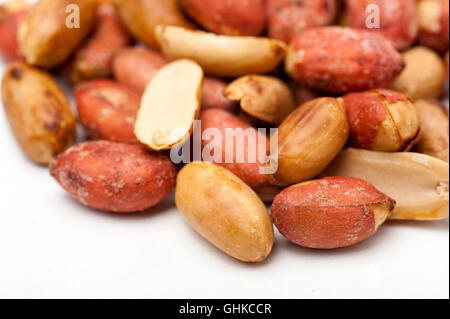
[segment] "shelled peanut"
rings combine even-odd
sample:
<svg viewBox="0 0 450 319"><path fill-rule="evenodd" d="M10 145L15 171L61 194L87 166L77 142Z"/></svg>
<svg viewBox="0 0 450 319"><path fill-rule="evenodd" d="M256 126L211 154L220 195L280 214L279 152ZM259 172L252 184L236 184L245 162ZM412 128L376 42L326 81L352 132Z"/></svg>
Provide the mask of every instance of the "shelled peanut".
<svg viewBox="0 0 450 319"><path fill-rule="evenodd" d="M307 248L332 249L354 245L371 237L388 220L435 220L448 218L448 156L449 152L448 111L431 98L442 97L447 75L441 55L448 51L448 1L435 0L311 1L275 0L154 0L150 1L130 0L42 0L30 9L28 4L0 6L0 55L7 61L20 60L7 66L2 85L2 98L6 115L19 145L33 161L50 166L51 175L76 201L94 209L117 213L139 212L158 205L175 189L175 203L186 221L203 237L223 252L243 262L261 262L269 256L274 242L273 223L290 242ZM74 145L76 121L68 99L48 73L39 68L64 76L73 87L78 119L89 141ZM80 8L80 28L67 28L67 6L74 4ZM380 27L368 27L368 5L377 5L380 10ZM171 156L187 149L188 163L182 163ZM263 203L272 204L271 216ZM346 26L332 25L339 20Z"/></svg>

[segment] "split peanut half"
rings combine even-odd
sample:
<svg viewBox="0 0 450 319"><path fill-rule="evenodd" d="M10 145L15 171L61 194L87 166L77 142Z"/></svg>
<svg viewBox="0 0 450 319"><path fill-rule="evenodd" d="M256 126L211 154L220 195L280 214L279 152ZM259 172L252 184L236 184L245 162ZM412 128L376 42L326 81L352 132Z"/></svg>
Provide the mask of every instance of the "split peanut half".
<svg viewBox="0 0 450 319"><path fill-rule="evenodd" d="M285 56L286 46L283 42L273 39L258 37L226 36L200 31L193 31L180 27L160 25L155 28L155 38L159 42L162 52L171 59L188 58L193 60L200 64L207 74L222 77L236 77L251 74L255 74L266 73L276 68L281 62Z"/></svg>
<svg viewBox="0 0 450 319"><path fill-rule="evenodd" d="M397 204L389 219L399 220L437 220L449 218L449 164L443 161L424 154L412 153L383 153L349 148L343 151L326 170L322 176L343 176L359 178L372 184L381 191L396 200Z"/></svg>
<svg viewBox="0 0 450 319"><path fill-rule="evenodd" d="M199 116L203 78L203 72L200 66L192 61L183 59L171 63L161 69L155 76L147 87L142 98L135 125L135 135L140 142L155 151L166 150L184 143L189 137L192 132L194 122Z"/></svg>

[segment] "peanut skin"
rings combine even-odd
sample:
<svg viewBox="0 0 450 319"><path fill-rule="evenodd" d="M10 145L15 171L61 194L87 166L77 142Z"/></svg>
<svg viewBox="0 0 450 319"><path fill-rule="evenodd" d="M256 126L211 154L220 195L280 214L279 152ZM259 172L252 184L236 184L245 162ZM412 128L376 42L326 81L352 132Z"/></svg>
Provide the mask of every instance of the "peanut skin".
<svg viewBox="0 0 450 319"><path fill-rule="evenodd" d="M248 0L244 1L240 0L179 0L180 4L186 13L207 30L219 34L242 36L256 36L262 33L265 27L266 17L264 0Z"/></svg>
<svg viewBox="0 0 450 319"><path fill-rule="evenodd" d="M336 14L336 5L335 0L316 0L312 1L282 0L267 0L267 13L269 21L269 28L268 32L270 37L278 39L288 43L298 34L303 31L310 28L329 25L333 22Z"/></svg>
<svg viewBox="0 0 450 319"><path fill-rule="evenodd" d="M18 28L28 12L28 9L20 10L20 11L7 14L4 18L0 20L0 55L6 62L10 62L16 60L22 60L23 58L20 52L19 45L17 39Z"/></svg>
<svg viewBox="0 0 450 319"><path fill-rule="evenodd" d="M134 126L137 112L139 107L141 96L137 91L125 85L108 80L94 80L80 83L75 89L75 98L77 103L78 113L82 124L89 138L94 139L100 139L130 143L138 143L134 133Z"/></svg>
<svg viewBox="0 0 450 319"><path fill-rule="evenodd" d="M375 89L369 91L349 94L344 97L344 103L350 125L350 135L353 146L370 150L389 152L393 152L406 150L407 151L411 149L417 141L420 130L420 121L415 107L411 98L401 93L384 89Z"/></svg>
<svg viewBox="0 0 450 319"><path fill-rule="evenodd" d="M350 246L360 242L374 235L379 227L387 218L395 205L395 201L377 190L374 186L360 179L341 177L331 177L293 186L280 193L275 199L271 210L274 223L283 235L292 242L303 247L322 249L331 249Z"/></svg>
<svg viewBox="0 0 450 319"><path fill-rule="evenodd" d="M93 142L87 142L74 146L59 156L50 166L50 172L56 180L74 199L87 206L104 211L120 213L136 212L145 210L158 204L168 196L174 187L176 174L174 166L165 156L147 152L142 146L104 141L97 141Z"/></svg>
<svg viewBox="0 0 450 319"><path fill-rule="evenodd" d="M311 88L335 94L340 94L380 87L384 87L389 84L401 73L405 66L403 58L385 38L375 33L361 30L334 26L311 29L304 31L294 38L288 50L286 61L286 72L297 82Z"/></svg>
<svg viewBox="0 0 450 319"><path fill-rule="evenodd" d="M260 134L258 131L236 116L228 112L217 109L212 109L201 112L200 117L202 128L202 136L204 137L205 131L212 129L218 129L223 137L221 141L212 137L202 140L202 150L208 155L218 156L216 163L232 172L240 178L251 187L257 190L269 186L267 175L260 172L264 164L260 161L260 157L264 158L268 141L265 135ZM238 164L237 159L238 151L240 151L237 146L237 138L232 139L235 141L225 140L226 129L239 129L243 130L241 138L245 141L247 140L243 132L248 130L254 133L253 137L248 138L248 142L244 142L243 146L244 162ZM256 154L248 154L249 149L249 145L255 145L252 143L261 143L262 147L257 146ZM222 154L215 154L212 150L215 148L222 150ZM233 163L226 163L227 155L233 159ZM249 157L256 157L256 163L249 162ZM233 141L235 147L230 147ZM227 150L232 150L232 153L227 153Z"/></svg>

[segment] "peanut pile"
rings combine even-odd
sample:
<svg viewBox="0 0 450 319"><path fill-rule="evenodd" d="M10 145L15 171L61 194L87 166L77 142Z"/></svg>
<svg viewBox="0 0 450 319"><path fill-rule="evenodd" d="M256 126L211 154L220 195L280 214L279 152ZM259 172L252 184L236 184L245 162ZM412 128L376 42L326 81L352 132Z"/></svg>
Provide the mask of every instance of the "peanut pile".
<svg viewBox="0 0 450 319"><path fill-rule="evenodd" d="M449 217L449 110L440 103L448 77L449 41L449 0L113 0L41 0L32 4L24 0L13 0L0 5L0 56L9 63L3 76L1 92L5 114L18 144L33 162L48 167L53 178L78 202L94 209L115 213L137 213L158 205L175 190L176 206L187 222L203 237L225 253L243 262L261 262L269 256L274 242L273 224L292 243L308 248L333 249L354 245L372 236L388 220L441 220ZM73 112L68 98L56 83L56 77L72 85L77 111ZM77 122L82 125L88 141L81 141L76 132ZM187 151L187 161L174 161L174 155L180 150ZM235 134L231 140L223 139L231 129ZM194 140L197 132L201 136L198 146Z"/></svg>

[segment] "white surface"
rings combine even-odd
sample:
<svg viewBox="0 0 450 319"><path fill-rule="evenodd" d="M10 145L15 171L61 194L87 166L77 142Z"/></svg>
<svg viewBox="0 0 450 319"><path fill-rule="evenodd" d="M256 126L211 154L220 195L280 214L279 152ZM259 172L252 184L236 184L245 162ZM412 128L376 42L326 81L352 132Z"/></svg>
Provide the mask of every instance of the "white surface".
<svg viewBox="0 0 450 319"><path fill-rule="evenodd" d="M50 176L46 168L39 167L27 160L18 147L9 129L2 107L0 109L0 298L237 298L449 298L449 221L425 223L417 222L390 222L381 228L376 236L354 247L331 251L317 251L305 249L290 244L277 233L274 251L265 263L253 265L243 264L223 254L201 238L189 228L171 202L143 214L119 215L96 212L81 206L67 195ZM0 75L5 67L0 64Z"/></svg>
<svg viewBox="0 0 450 319"><path fill-rule="evenodd" d="M274 251L266 262L256 265L243 264L223 254L201 238L188 227L171 202L143 214L119 215L96 212L81 206L67 195L50 176L46 168L39 167L27 160L18 147L10 131L2 108L0 112L0 261L0 297L29 297L36 298L57 297L192 298L395 298L449 298L449 221L425 223L417 222L391 222L381 228L376 236L354 247L332 251L314 251L291 245L277 233ZM0 75L4 67L0 66Z"/></svg>

